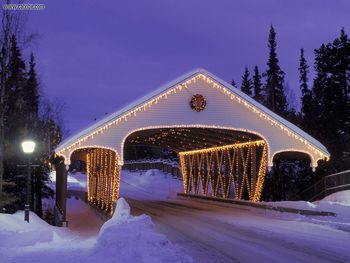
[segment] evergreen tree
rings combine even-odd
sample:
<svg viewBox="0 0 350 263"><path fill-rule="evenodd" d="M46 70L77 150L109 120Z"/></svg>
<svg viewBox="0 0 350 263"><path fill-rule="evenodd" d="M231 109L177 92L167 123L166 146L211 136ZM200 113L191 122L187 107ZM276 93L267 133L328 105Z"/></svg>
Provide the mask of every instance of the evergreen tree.
<svg viewBox="0 0 350 263"><path fill-rule="evenodd" d="M8 94L8 104L5 110L4 117L5 133L4 138L6 154L4 160L4 178L9 183L5 190L14 194L18 197L17 202L21 204L21 199L23 200L25 196L24 191L24 181L15 179L18 175L18 171L17 164L22 163L20 153L21 155L20 143L24 136L28 122L26 118L26 113L24 91L27 82L26 73L26 66L24 61L22 58L21 50L19 49L15 35L11 35L10 41L9 58L7 68L7 75L6 86Z"/></svg>
<svg viewBox="0 0 350 263"><path fill-rule="evenodd" d="M26 100L26 105L28 112L32 117L36 117L38 116L39 106L39 84L37 79L37 75L35 65L36 67L34 56L32 52L30 55L29 67L28 78L26 87L24 91L24 95Z"/></svg>
<svg viewBox="0 0 350 263"><path fill-rule="evenodd" d="M342 161L348 164L343 169L350 169L350 40L345 32L343 27L341 30L340 42L340 46L338 54L340 58L339 69L341 75L340 82L343 87L344 93L344 98L346 107L345 112L345 128L344 141L345 149L342 154Z"/></svg>
<svg viewBox="0 0 350 263"><path fill-rule="evenodd" d="M237 88L237 87L236 83L234 79L232 79L231 84L233 87Z"/></svg>
<svg viewBox="0 0 350 263"><path fill-rule="evenodd" d="M26 65L22 57L22 53L17 43L16 37L12 35L8 65L8 76L7 83L9 104L6 108L5 119L5 149L6 151L4 171L4 178L8 181L15 182L7 185L5 190L9 191L17 197L17 201L13 199L11 205L7 205L7 209L14 211L17 209L23 209L23 205L25 197L25 180L15 180L15 178L24 177L26 171L18 168L17 165L25 162L20 147L20 143L24 138L29 137L37 142L37 148L33 156L32 162L40 167L32 170L31 182L32 184L32 198L31 209L42 217L42 198L52 196L53 192L45 185L49 179L48 175L50 170L46 148L52 149L57 146L61 139L61 129L52 114L58 114L51 111L49 116L39 114L39 104L40 100L39 87L33 54L30 55L29 66L29 70L27 74L26 69Z"/></svg>
<svg viewBox="0 0 350 263"><path fill-rule="evenodd" d="M350 41L346 33L344 28L342 28L341 30L341 34L338 41L337 39L336 39L333 44L336 48L337 52L336 53L337 58L340 62L335 65L335 69L338 73L339 83L343 88L344 97L345 101L349 102L350 98L350 50L349 41Z"/></svg>
<svg viewBox="0 0 350 263"><path fill-rule="evenodd" d="M285 73L281 69L279 65L279 61L277 57L276 46L277 48L276 37L276 32L271 24L268 40L269 54L269 58L267 64L266 79L266 83L264 87L266 96L266 100L265 103L267 107L276 113L280 115L285 116L287 111L287 102L286 97L284 91L284 79Z"/></svg>
<svg viewBox="0 0 350 263"><path fill-rule="evenodd" d="M312 91L313 99L313 105L315 108L315 114L313 120L312 131L315 136L319 139L321 139L321 135L319 133L315 128L317 125L317 123L324 123L323 116L323 110L319 110L325 108L324 101L324 96L325 88L327 85L327 63L326 65L328 51L325 45L323 43L319 49L315 49L314 54L315 52L315 65L314 67L316 72L316 76L313 82L313 87Z"/></svg>
<svg viewBox="0 0 350 263"><path fill-rule="evenodd" d="M293 109L288 110L287 98L285 93L284 80L285 74L280 67L276 49L277 47L275 30L271 24L268 40L269 56L267 64L267 69L265 74L266 78L266 82L264 86L265 104L272 111L290 120L294 119L296 114ZM285 200L287 197L287 193L289 190L285 188L294 179L291 175L290 167L292 167L291 162L282 155L280 158L276 158L274 166L271 172L268 173L266 177L266 183L270 185L266 188L271 190L265 194L270 196L267 198L274 200Z"/></svg>
<svg viewBox="0 0 350 263"><path fill-rule="evenodd" d="M244 73L242 77L242 83L241 88L242 92L243 92L249 96L252 96L252 91L253 87L252 86L252 82L250 78L250 74L248 69L249 68L245 67Z"/></svg>
<svg viewBox="0 0 350 263"><path fill-rule="evenodd" d="M5 160L7 152L6 153L5 144L6 123L7 115L7 109L12 106L9 101L9 94L10 90L8 86L9 82L9 62L11 43L11 35L16 32L17 26L21 20L21 18L18 12L12 12L11 10L7 10L3 9L0 13L1 18L0 21L0 86L0 209L4 207L7 204L11 203L14 200L8 196L10 195L4 191L4 187L7 183L4 178L5 170ZM10 1L6 1L7 4Z"/></svg>
<svg viewBox="0 0 350 263"><path fill-rule="evenodd" d="M254 94L253 98L257 101L261 103L263 103L262 89L262 85L261 78L262 78L259 72L258 66L256 65L255 64L254 71L253 80Z"/></svg>
<svg viewBox="0 0 350 263"><path fill-rule="evenodd" d="M309 67L305 58L303 49L301 49L300 53L299 68L298 68L300 76L299 77L300 86L301 94L301 109L302 125L304 129L309 130L311 125L310 122L313 117L312 102L312 93L308 86L308 79Z"/></svg>
<svg viewBox="0 0 350 263"><path fill-rule="evenodd" d="M5 122L6 130L5 134L6 138L6 143L5 147L7 151L7 156L16 156L18 151L17 146L18 142L22 139L26 132L27 126L29 122L26 117L26 104L25 89L27 84L27 80L26 67L24 60L22 59L22 55L17 43L16 37L13 34L11 38L11 44L8 71L9 72L7 85L9 92L9 105L6 109L5 117L6 116Z"/></svg>
<svg viewBox="0 0 350 263"><path fill-rule="evenodd" d="M49 148L45 145L49 143L51 147L55 147L61 139L61 128L58 124L57 118L51 118L48 125L46 119L39 114L39 109L40 95L38 89L38 83L34 57L32 54L29 63L29 70L27 74L26 69L26 65L16 38L17 29L16 25L21 21L21 17L15 12L7 10L2 10L0 24L0 105L0 212L6 211L10 212L14 212L19 209L23 209L25 194L26 171L17 167L17 164L24 164L26 161L20 147L20 143L25 136L31 136L37 143L37 147L32 159L33 163L37 164L41 167L36 169L34 177L32 173L32 194L37 195L35 210L41 216L41 197L46 197L52 194L44 182L48 180L48 175L49 167L48 156L44 149ZM51 135L50 143L45 140L47 130L49 130ZM45 128L49 125L49 129Z"/></svg>
<svg viewBox="0 0 350 263"><path fill-rule="evenodd" d="M303 97L308 94L310 94L310 90L308 87L308 78L309 68L307 64L307 62L304 56L304 49L302 48L300 52L299 68L298 68L300 76L299 77L300 84L300 88L302 96ZM303 105L301 106L305 106L303 102ZM303 107L302 108L302 113L303 111Z"/></svg>
<svg viewBox="0 0 350 263"><path fill-rule="evenodd" d="M313 90L313 106L315 115L312 124L311 133L322 142L323 142L330 152L332 157L330 162L324 164L323 169L326 173L330 173L350 168L350 155L349 151L350 145L350 140L349 136L350 130L350 114L348 93L350 78L348 73L350 69L350 42L343 29L339 38L337 38L331 43L321 45L319 49L315 50L315 69L317 73L314 83Z"/></svg>
<svg viewBox="0 0 350 263"><path fill-rule="evenodd" d="M60 142L62 138L61 132L61 128L57 124L51 117L47 118L44 118L48 116L41 116L38 122L36 133L37 141L40 141L40 150L37 155L36 163L41 165L35 172L35 176L32 179L35 186L33 189L33 196L36 195L34 206L34 210L38 216L43 217L42 198L48 198L53 196L53 190L46 185L49 180L50 166L48 160L52 157L48 153L49 149L54 149Z"/></svg>

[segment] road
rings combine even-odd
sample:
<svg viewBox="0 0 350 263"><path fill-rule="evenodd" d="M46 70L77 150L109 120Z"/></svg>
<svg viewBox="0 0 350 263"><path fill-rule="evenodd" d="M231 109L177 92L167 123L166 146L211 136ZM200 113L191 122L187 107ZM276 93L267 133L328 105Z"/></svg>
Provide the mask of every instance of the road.
<svg viewBox="0 0 350 263"><path fill-rule="evenodd" d="M317 217L309 217L229 204L198 200L191 200L181 197L176 197L175 192L182 188L182 183L160 173L151 174L130 173L123 171L121 183L121 197L125 197L131 207L132 215L146 214L152 217L156 230L160 233L165 234L172 243L179 246L197 262L201 263L214 262L223 263L236 262L277 262L281 263L298 262L350 262L350 233L327 225L321 224ZM103 222L90 207L83 203L70 200L67 205L71 222L76 221L75 225L71 224L70 229L81 237L92 237L96 235ZM349 229L350 223L344 222L343 230ZM322 222L332 221L332 218L323 218Z"/></svg>
<svg viewBox="0 0 350 263"><path fill-rule="evenodd" d="M125 196L132 209L133 215L146 214L151 216L155 223L156 229L167 236L170 241L182 247L197 262L294 262L350 262L350 233L306 221L297 216L282 216L281 213L240 206L235 206L224 204L213 204L213 202L181 199L177 200L167 200L157 201L136 199Z"/></svg>

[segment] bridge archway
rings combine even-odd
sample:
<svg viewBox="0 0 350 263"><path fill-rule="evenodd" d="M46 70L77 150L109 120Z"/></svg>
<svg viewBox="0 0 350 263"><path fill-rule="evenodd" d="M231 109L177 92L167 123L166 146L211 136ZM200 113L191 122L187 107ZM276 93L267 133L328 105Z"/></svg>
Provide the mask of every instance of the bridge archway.
<svg viewBox="0 0 350 263"><path fill-rule="evenodd" d="M314 170L318 165L317 160L313 159L315 158L307 152L301 151L297 151L292 149L290 150L286 150L278 151L273 154L271 158L273 163L277 161L279 159L291 160L296 159L301 159L308 160L310 164L310 165Z"/></svg>
<svg viewBox="0 0 350 263"><path fill-rule="evenodd" d="M125 160L130 156L131 148L144 147L156 147L173 151L178 155L180 168L184 184L184 193L216 197L243 199L247 199L255 201L259 200L266 170L268 145L264 139L255 133L229 128L217 128L205 126L201 126L171 127L167 126L157 128L141 129L134 131L124 138L122 147Z"/></svg>
<svg viewBox="0 0 350 263"><path fill-rule="evenodd" d="M266 146L266 166L273 167L273 156L277 153L285 151L293 151L304 152L310 155L312 159L312 165L315 169L318 160L329 160L329 154L327 150L322 144L294 125L269 110L245 94L205 70L200 69L193 71L158 89L148 95L92 125L62 142L55 151L57 155L63 157L66 165L70 164L70 158L73 152L79 149L84 148L110 149L117 153L119 169L124 163L124 153L125 141L132 136L142 131L146 132L153 129L190 129L199 128L195 131L200 132L203 127L207 131L231 130L236 133L251 134L250 143L254 140L253 135L258 136ZM182 149L186 151L197 150L199 146L203 146L202 151L207 146L218 147L230 142L225 141L217 145L213 144L204 145L199 135L195 138L196 148ZM234 140L233 144L238 144L238 140ZM204 138L212 136L208 133Z"/></svg>
<svg viewBox="0 0 350 263"><path fill-rule="evenodd" d="M86 162L87 188L87 201L92 204L104 210L108 213L113 211L114 202L116 201L119 194L119 187L120 173L118 164L119 156L117 152L112 149L99 147L87 147L83 148L80 148L71 153L70 158L71 163L76 160L80 160Z"/></svg>

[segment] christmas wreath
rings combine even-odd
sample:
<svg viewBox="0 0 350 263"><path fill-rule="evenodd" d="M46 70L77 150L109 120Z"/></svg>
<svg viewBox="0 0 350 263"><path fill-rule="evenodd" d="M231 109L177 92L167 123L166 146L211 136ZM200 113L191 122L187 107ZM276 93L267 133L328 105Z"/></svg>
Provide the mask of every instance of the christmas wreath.
<svg viewBox="0 0 350 263"><path fill-rule="evenodd" d="M198 94L194 95L193 95L191 99L190 104L191 109L195 110L195 111L199 112L204 110L206 106L206 100L202 95Z"/></svg>

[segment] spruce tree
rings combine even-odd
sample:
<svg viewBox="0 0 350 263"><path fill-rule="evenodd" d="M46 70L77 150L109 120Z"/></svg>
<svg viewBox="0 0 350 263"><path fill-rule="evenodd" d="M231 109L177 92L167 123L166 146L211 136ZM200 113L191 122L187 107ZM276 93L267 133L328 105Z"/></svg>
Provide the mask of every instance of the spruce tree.
<svg viewBox="0 0 350 263"><path fill-rule="evenodd" d="M36 65L33 53L30 54L29 68L27 84L25 90L24 89L24 94L26 102L26 107L30 116L35 117L39 116L38 115L39 107L39 84L37 78L36 68L35 67Z"/></svg>
<svg viewBox="0 0 350 263"><path fill-rule="evenodd" d="M338 76L340 84L343 88L344 95L344 99L348 102L350 99L350 49L349 42L350 40L345 32L345 31L344 27L343 29L342 27L340 36L338 41L334 41L337 43L333 43L337 48L337 56L339 60L339 63L334 66L336 67L338 74Z"/></svg>
<svg viewBox="0 0 350 263"><path fill-rule="evenodd" d="M266 78L266 82L264 86L265 104L269 109L278 114L282 116L287 118L289 115L286 96L284 88L284 80L285 74L280 67L276 49L277 48L276 37L276 33L274 28L271 24L268 40L269 56L267 63L267 69L265 74ZM273 190L272 195L274 200L278 200L285 199L286 197L285 187L288 176L287 168L289 164L287 160L283 159L276 159L275 163L274 168L267 176L267 181L271 184L270 186Z"/></svg>
<svg viewBox="0 0 350 263"><path fill-rule="evenodd" d="M338 53L340 58L339 69L341 75L340 82L343 87L344 93L344 98L345 102L344 103L346 108L344 114L345 115L344 122L344 141L345 149L342 155L342 161L348 164L344 169L350 169L350 40L345 31L343 27L341 30L339 51Z"/></svg>
<svg viewBox="0 0 350 263"><path fill-rule="evenodd" d="M14 142L20 141L21 137L25 135L25 130L28 123L26 116L26 101L25 90L27 83L26 65L22 57L21 51L18 46L16 38L13 34L11 40L11 44L9 62L8 69L9 73L8 78L9 100L9 107L7 107L6 116L6 127L7 125L6 135L8 142L8 154L16 154L17 150Z"/></svg>
<svg viewBox="0 0 350 263"><path fill-rule="evenodd" d="M308 86L308 79L309 67L305 58L304 53L304 49L302 48L300 52L299 69L298 67L299 73L299 78L301 94L301 110L302 124L303 128L307 130L311 128L311 119L313 118L312 101L312 93Z"/></svg>
<svg viewBox="0 0 350 263"><path fill-rule="evenodd" d="M233 87L237 88L237 85L234 79L232 79L231 84Z"/></svg>
<svg viewBox="0 0 350 263"><path fill-rule="evenodd" d="M257 101L261 103L263 103L262 89L262 85L261 78L262 78L259 72L258 66L256 65L255 64L254 71L253 80L254 94L253 98Z"/></svg>
<svg viewBox="0 0 350 263"><path fill-rule="evenodd" d="M279 65L279 61L277 57L276 46L277 48L276 38L276 34L275 30L271 24L268 40L269 56L267 64L266 79L266 85L264 86L266 97L265 103L267 107L276 113L280 115L285 116L287 111L287 103L286 96L284 92L284 81L285 73L281 69Z"/></svg>
<svg viewBox="0 0 350 263"><path fill-rule="evenodd" d="M4 152L6 153L3 158L3 177L6 182L2 182L5 191L11 193L12 197L5 200L0 200L0 206L6 204L8 205L16 200L12 194L17 193L20 198L23 187L14 185L14 176L17 172L16 164L20 163L19 156L20 152L19 143L23 134L26 121L25 117L24 100L23 91L27 81L26 76L25 66L20 49L19 49L15 35L13 35L9 38L8 53L8 58L4 67L4 60L1 64L1 71L7 73L1 76L1 81L4 86L2 86L2 92L4 88L7 94L2 99L6 100L6 102L1 101L2 107L1 119L2 124L1 131L4 135L1 135ZM2 56L6 56L4 54L4 46L3 49ZM20 184L24 182L19 182ZM0 198L2 199L3 195Z"/></svg>
<svg viewBox="0 0 350 263"><path fill-rule="evenodd" d="M26 132L26 126L28 122L26 118L26 114L24 90L27 82L26 73L26 66L22 56L20 48L18 46L16 36L12 35L10 40L10 44L8 67L7 90L8 88L8 106L5 112L5 148L6 152L4 166L5 170L4 177L8 182L14 182L14 177L18 172L17 164L22 163L19 145L23 138ZM24 198L24 181L17 181L18 186L13 185L9 185L6 190L9 192L13 193L20 198Z"/></svg>
<svg viewBox="0 0 350 263"><path fill-rule="evenodd" d="M24 108L25 108L27 122L26 127L26 133L31 137L41 142L42 146L44 145L44 131L39 118L39 84L37 78L36 67L34 56L32 52L30 55L28 77L25 89L24 89L23 93L25 104ZM36 169L34 172L32 180L34 185L32 193L33 200L35 200L35 205L33 202L33 208L39 217L43 216L42 205L43 189L46 190L45 184L48 180L47 166L47 162L45 162L45 157L47 161L48 156L43 156L42 149L38 155L36 162L40 164L40 168ZM33 198L35 194L36 198Z"/></svg>
<svg viewBox="0 0 350 263"><path fill-rule="evenodd" d="M249 96L252 96L252 91L253 87L252 86L252 82L250 78L250 74L248 69L249 68L245 67L244 73L242 77L242 81L241 90L243 92Z"/></svg>
<svg viewBox="0 0 350 263"><path fill-rule="evenodd" d="M315 69L317 73L314 83L313 90L313 105L315 114L312 129L312 134L324 144L330 152L332 157L330 162L325 164L324 169L326 173L330 173L350 168L350 152L349 154L350 140L349 136L350 130L350 114L348 94L348 86L350 79L348 74L349 68L350 46L350 42L343 29L341 35L332 42L325 45L323 43L319 49L315 50Z"/></svg>

